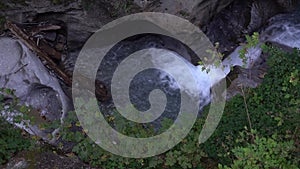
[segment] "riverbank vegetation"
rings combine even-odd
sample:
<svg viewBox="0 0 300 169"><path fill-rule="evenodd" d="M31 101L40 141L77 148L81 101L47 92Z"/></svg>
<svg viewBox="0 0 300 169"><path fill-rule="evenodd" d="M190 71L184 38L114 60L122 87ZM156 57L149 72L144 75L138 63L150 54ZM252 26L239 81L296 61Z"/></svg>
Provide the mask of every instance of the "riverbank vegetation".
<svg viewBox="0 0 300 169"><path fill-rule="evenodd" d="M206 168L270 168L295 169L299 167L300 161L300 82L300 51L296 50L292 53L288 53L274 47L268 46L263 46L264 53L268 53L268 63L269 69L261 85L254 89L240 88L242 95L236 96L227 102L221 121L217 129L211 137L203 144L198 145L198 138L208 112L208 107L205 109L201 118L197 119L196 123L186 138L179 144L167 152L158 156L144 159L132 159L116 156L103 150L94 143L88 138L83 130L76 130L70 133L70 128L76 127L80 128L80 124L77 121L75 113L70 112L66 120L59 136L65 142L75 143L73 148L68 151L75 155L83 161L94 167L110 169L121 168L191 168L199 169ZM17 129L2 119L0 131L0 162L4 163L18 152L31 147L36 138L29 139L28 136L24 137L21 130ZM150 133L138 131L147 131L151 132L154 130L144 130L142 125L136 125L126 129L122 132L129 133L139 133L138 137L145 137ZM165 120L163 126L169 127L172 120ZM4 97L0 97L2 99L0 108L3 110L6 106L3 101ZM64 144L59 144L58 149L64 149Z"/></svg>

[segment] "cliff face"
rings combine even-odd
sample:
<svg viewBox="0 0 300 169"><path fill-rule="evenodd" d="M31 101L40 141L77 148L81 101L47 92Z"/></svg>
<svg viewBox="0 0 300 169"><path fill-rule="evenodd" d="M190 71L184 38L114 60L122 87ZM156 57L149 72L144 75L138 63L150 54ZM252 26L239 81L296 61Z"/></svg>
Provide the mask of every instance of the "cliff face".
<svg viewBox="0 0 300 169"><path fill-rule="evenodd" d="M205 25L219 12L230 4L234 0L206 0L178 1L168 0L160 1L154 0L150 1L133 0L135 1L127 0L126 1L120 0L114 0L110 1L104 0L99 1L91 0L69 0L65 1L55 0L38 0L24 1L6 0L1 2L2 6L0 13L3 16L7 19L20 23L45 22L53 20L59 20L65 22L67 26L68 38L69 56L77 55L79 50L91 34L100 28L105 24L119 17L130 14L140 12L163 12L180 16L188 19L198 25Z"/></svg>
<svg viewBox="0 0 300 169"><path fill-rule="evenodd" d="M68 48L69 56L77 55L80 49L91 34L100 28L105 24L119 17L130 14L140 12L162 12L176 15L187 19L201 28L213 42L220 42L221 52L231 52L236 47L238 43L242 42L245 33L251 33L259 28L266 23L267 19L279 13L289 11L298 3L298 0L288 1L276 0L278 1L269 0L257 1L253 2L250 0L243 1L233 0L192 0L188 1L180 0L125 0L103 0L99 1L93 0L31 0L27 1L23 0L3 0L0 4L0 15L4 21L4 18L20 23L24 23L45 22L53 20L59 20L66 23L68 36Z"/></svg>

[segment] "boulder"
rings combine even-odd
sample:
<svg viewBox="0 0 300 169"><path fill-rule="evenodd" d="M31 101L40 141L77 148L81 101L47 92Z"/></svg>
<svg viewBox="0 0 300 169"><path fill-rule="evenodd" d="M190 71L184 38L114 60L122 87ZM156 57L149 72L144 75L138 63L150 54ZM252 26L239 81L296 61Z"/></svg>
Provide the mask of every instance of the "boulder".
<svg viewBox="0 0 300 169"><path fill-rule="evenodd" d="M14 89L16 97L20 98L20 104L23 105L32 106L33 110L35 110L29 113L35 118L36 122L32 125L26 126L26 122L17 123L16 125L24 129L30 133L42 137L47 140L48 140L47 136L49 132L41 130L37 125L42 123L51 122L57 120L63 123L63 119L68 111L72 108L71 100L65 95L56 76L48 70L45 67L38 57L19 41L14 39L4 37L0 39L0 61L1 59L0 68L1 71L0 76L0 88ZM54 134L59 130L54 128L50 133ZM17 114L20 112L5 112L10 114L9 115Z"/></svg>

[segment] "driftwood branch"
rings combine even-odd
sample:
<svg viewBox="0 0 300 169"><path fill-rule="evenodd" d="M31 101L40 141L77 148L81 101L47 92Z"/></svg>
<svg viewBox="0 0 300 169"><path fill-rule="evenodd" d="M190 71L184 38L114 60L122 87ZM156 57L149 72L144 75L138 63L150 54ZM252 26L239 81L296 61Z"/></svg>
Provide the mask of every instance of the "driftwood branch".
<svg viewBox="0 0 300 169"><path fill-rule="evenodd" d="M57 60L61 60L61 53L56 51L56 50L52 48L48 45L44 39L38 39L38 41L37 45L39 49L40 49L49 55L53 57L52 58L56 59Z"/></svg>
<svg viewBox="0 0 300 169"><path fill-rule="evenodd" d="M56 63L46 54L38 47L34 41L30 39L30 36L29 36L25 33L16 25L8 21L6 24L7 28L19 38L26 46L37 54L40 59L47 62L47 67L51 69L59 76L60 76L67 85L71 85L72 84L72 80L61 70L57 67Z"/></svg>
<svg viewBox="0 0 300 169"><path fill-rule="evenodd" d="M67 86L71 87L72 85L72 78L67 75L69 74L66 73L58 67L56 63L52 60L49 53L53 52L55 49L50 48L52 47L47 46L46 42L42 41L42 47L39 47L34 40L21 29L16 25L8 21L6 24L6 26L11 32L15 34L15 36L19 38L26 46L37 54L37 55L41 60L46 62L46 65L48 69L52 70L65 82ZM96 83L96 90L95 92L96 96L99 100L104 101L108 100L109 96L107 90L103 84L103 83L97 80L96 79L95 85ZM85 81L91 82L91 80L86 80L85 78ZM82 77L86 77L84 76L82 75Z"/></svg>
<svg viewBox="0 0 300 169"><path fill-rule="evenodd" d="M61 70L57 67L56 63L46 54L38 47L34 41L30 39L30 36L29 36L20 29L19 27L12 23L8 21L6 24L7 28L19 38L28 48L35 52L40 59L47 62L47 67L51 69L59 76L60 76L67 85L71 85L72 84L72 80Z"/></svg>

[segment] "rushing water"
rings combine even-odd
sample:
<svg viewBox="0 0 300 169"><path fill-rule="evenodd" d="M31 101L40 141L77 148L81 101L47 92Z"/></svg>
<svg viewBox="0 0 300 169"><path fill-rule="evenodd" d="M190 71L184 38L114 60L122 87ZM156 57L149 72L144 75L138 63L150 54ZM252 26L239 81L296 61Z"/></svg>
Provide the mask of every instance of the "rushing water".
<svg viewBox="0 0 300 169"><path fill-rule="evenodd" d="M289 14L282 14L275 16L271 18L268 25L260 31L260 40L259 44L255 47L249 49L246 55L246 64L240 57L239 52L242 48L242 46L237 47L222 63L223 67L224 67L223 72L217 72L217 74L214 74L213 69L208 74L202 65L195 66L187 61L186 61L198 84L198 88L194 89L190 87L189 82L186 81L186 85L181 86L183 90L190 90L191 96L196 93L201 94L200 108L206 105L210 102L210 88L218 83L222 79L226 77L230 72L230 66L242 66L246 69L251 69L256 62L263 62L260 58L262 51L260 47L261 44L267 42L275 42L292 48L296 48L300 49L300 10L299 10ZM164 67L167 71L168 70L172 69L176 76L180 76L182 74L182 70L180 66L170 62L169 64ZM175 81L166 73L161 73L160 75L161 81L166 81L164 80L169 79L169 86L178 89ZM169 55L174 55L171 51ZM299 60L299 58L294 58ZM176 56L180 57L179 55Z"/></svg>
<svg viewBox="0 0 300 169"><path fill-rule="evenodd" d="M300 48L300 8L292 13L288 14L280 14L270 19L268 28L266 27L261 36L262 41L266 41L275 42L294 48Z"/></svg>
<svg viewBox="0 0 300 169"><path fill-rule="evenodd" d="M150 108L148 97L150 92L154 89L160 89L166 95L168 102L163 116L174 119L178 111L180 100L179 89L188 91L191 97L196 94L201 96L199 107L201 108L210 102L210 88L224 78L230 73L230 66L241 66L244 64L238 53L241 48L240 46L221 63L224 65L224 71L216 74L213 70L208 74L201 65L197 66L192 64L184 58L190 58L191 52L184 45L169 38L150 35L145 36L133 38L123 41L116 45L105 58L102 64L103 71L99 70L97 78L105 83L106 86L110 86L113 74L118 65L128 56L133 53L140 50L150 48L157 48L171 50L167 55L174 56L182 59L189 67L198 85L196 88L192 88L187 80L187 77L181 76L183 69L174 62L170 61L170 66L163 62L165 70L170 70L180 77L181 81L186 81L187 84L179 87L174 78L165 72L152 69L137 73L131 84L130 93L131 102L137 106L141 110L146 110ZM69 109L70 103L68 99L62 91L57 80L49 73L45 69L40 61L28 51L24 45L16 44L16 41L6 38L0 38L1 47L1 61L0 68L1 72L0 81L0 86L15 89L17 96L23 98L23 102L42 109L41 112L51 120L57 119L60 115L61 111L65 112ZM270 19L268 23L260 32L260 42L274 42L291 47L300 48L300 11L287 14L280 14ZM258 46L248 50L246 68L250 70L254 62L259 60L261 54L261 50ZM106 104L100 104L100 109L109 114L114 113L113 102ZM76 58L70 58L65 62L71 65L71 69L75 62ZM26 128L25 126L19 124L19 127ZM153 60L157 64L163 64L158 62ZM6 59L8 55L11 59ZM44 133L38 133L40 136Z"/></svg>

